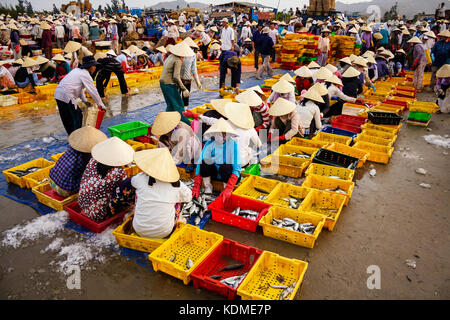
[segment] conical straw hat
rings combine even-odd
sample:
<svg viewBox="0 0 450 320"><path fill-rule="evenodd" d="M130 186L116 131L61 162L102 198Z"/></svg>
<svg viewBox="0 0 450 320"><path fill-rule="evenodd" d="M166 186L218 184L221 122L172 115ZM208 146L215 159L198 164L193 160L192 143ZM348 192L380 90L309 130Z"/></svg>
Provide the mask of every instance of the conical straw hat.
<svg viewBox="0 0 450 320"><path fill-rule="evenodd" d="M286 115L292 112L296 109L296 107L295 103L293 103L283 98L279 97L269 110L269 114L276 117Z"/></svg>
<svg viewBox="0 0 450 320"><path fill-rule="evenodd" d="M162 52L160 53L166 54L167 52L166 48L163 46L159 46L161 47L156 48L156 50Z"/></svg>
<svg viewBox="0 0 450 320"><path fill-rule="evenodd" d="M177 44L170 48L170 50L168 51L177 56L184 57L190 57L195 55L194 51L184 42L181 42Z"/></svg>
<svg viewBox="0 0 450 320"><path fill-rule="evenodd" d="M301 97L306 98L319 103L324 103L324 101L320 94L319 95L318 89L312 87L306 91Z"/></svg>
<svg viewBox="0 0 450 320"><path fill-rule="evenodd" d="M155 135L162 135L166 134L174 129L179 123L181 119L181 115L179 112L175 111L170 111L172 112L162 112L158 113L152 126L151 133Z"/></svg>
<svg viewBox="0 0 450 320"><path fill-rule="evenodd" d="M384 37L383 36L381 33L375 33L373 36L375 39L380 40Z"/></svg>
<svg viewBox="0 0 450 320"><path fill-rule="evenodd" d="M68 140L70 146L74 149L80 152L87 153L91 153L92 148L97 144L108 139L108 137L101 131L93 127L89 126L85 126L78 129L74 131L69 135Z"/></svg>
<svg viewBox="0 0 450 320"><path fill-rule="evenodd" d="M311 78L313 76L311 70L305 66L303 66L298 69L294 71L295 74L300 77L307 78Z"/></svg>
<svg viewBox="0 0 450 320"><path fill-rule="evenodd" d="M406 28L402 30L402 34L405 35L410 35L410 31L409 33L408 28L407 30Z"/></svg>
<svg viewBox="0 0 450 320"><path fill-rule="evenodd" d="M35 58L37 64L43 64L49 61L47 58L41 56L37 56L36 59Z"/></svg>
<svg viewBox="0 0 450 320"><path fill-rule="evenodd" d="M210 50L220 50L221 46L217 43L214 43L216 44L212 44L210 47Z"/></svg>
<svg viewBox="0 0 450 320"><path fill-rule="evenodd" d="M321 80L325 80L331 76L332 74L332 72L326 68L325 67L321 67L314 75L315 78Z"/></svg>
<svg viewBox="0 0 450 320"><path fill-rule="evenodd" d="M243 129L248 130L255 127L254 120L249 105L242 103L236 103L232 102L225 105L225 111L228 119L236 126ZM254 92L252 93L257 95Z"/></svg>
<svg viewBox="0 0 450 320"><path fill-rule="evenodd" d="M59 54L55 55L52 59L52 60L57 61L66 61L64 57L63 58L62 54Z"/></svg>
<svg viewBox="0 0 450 320"><path fill-rule="evenodd" d="M30 67L34 66L38 64L34 59L27 57L25 57L24 60L23 64L22 62L22 67Z"/></svg>
<svg viewBox="0 0 450 320"><path fill-rule="evenodd" d="M232 99L214 99L210 101L212 108L216 110L218 112L223 116L226 117L225 106L228 103L233 102Z"/></svg>
<svg viewBox="0 0 450 320"><path fill-rule="evenodd" d="M328 63L325 67L327 69L332 73L334 74L337 70L337 68L333 65Z"/></svg>
<svg viewBox="0 0 450 320"><path fill-rule="evenodd" d="M279 78L282 79L283 79L291 83L295 83L295 81L289 73L285 73L282 77Z"/></svg>
<svg viewBox="0 0 450 320"><path fill-rule="evenodd" d="M353 62L355 64L363 67L367 67L367 61L362 57L360 56L356 58Z"/></svg>
<svg viewBox="0 0 450 320"><path fill-rule="evenodd" d="M105 165L116 167L126 165L133 161L134 151L132 147L118 137L114 136L97 144L92 148L91 152L92 156L96 161Z"/></svg>
<svg viewBox="0 0 450 320"><path fill-rule="evenodd" d="M64 49L64 52L67 53L71 53L76 51L80 49L82 45L80 43L73 41L69 41L66 45Z"/></svg>
<svg viewBox="0 0 450 320"><path fill-rule="evenodd" d="M180 178L179 172L170 152L168 148L155 148L136 152L134 155L134 160L136 164L143 172L157 180L169 183L177 182Z"/></svg>
<svg viewBox="0 0 450 320"><path fill-rule="evenodd" d="M413 38L406 42L411 43L418 44L422 44L422 41L416 36L413 37Z"/></svg>
<svg viewBox="0 0 450 320"><path fill-rule="evenodd" d="M254 86L250 88L249 87L246 91L252 90L261 94L262 95L264 95L264 93L259 85L255 85L257 86Z"/></svg>
<svg viewBox="0 0 450 320"><path fill-rule="evenodd" d="M25 62L20 58L16 60L12 62L12 63L21 65Z"/></svg>
<svg viewBox="0 0 450 320"><path fill-rule="evenodd" d="M43 21L40 25L40 28L44 30L50 30L51 28L51 27L48 23L44 21L44 23Z"/></svg>
<svg viewBox="0 0 450 320"><path fill-rule="evenodd" d="M353 64L353 61L358 57L356 55L352 54L349 56L350 62L351 60Z"/></svg>
<svg viewBox="0 0 450 320"><path fill-rule="evenodd" d="M442 37L446 37L449 38L450 36L450 30L447 29L445 30L444 31L439 33L438 36Z"/></svg>
<svg viewBox="0 0 450 320"><path fill-rule="evenodd" d="M331 77L326 80L326 82L328 82L341 86L343 86L343 84L341 80L335 75L332 75Z"/></svg>
<svg viewBox="0 0 450 320"><path fill-rule="evenodd" d="M356 77L360 75L360 72L354 68L353 67L349 67L344 73L342 76L343 78L347 78Z"/></svg>
<svg viewBox="0 0 450 320"><path fill-rule="evenodd" d="M197 44L191 39L193 38L187 37L182 41L185 42L189 47L193 48L197 48L197 49L199 48Z"/></svg>
<svg viewBox="0 0 450 320"><path fill-rule="evenodd" d="M358 32L354 27L350 29L349 32L350 33L352 33L357 34Z"/></svg>
<svg viewBox="0 0 450 320"><path fill-rule="evenodd" d="M127 49L130 53L136 53L139 49L138 47L134 45L130 45Z"/></svg>
<svg viewBox="0 0 450 320"><path fill-rule="evenodd" d="M115 57L118 55L112 50L110 50L106 52L106 55L111 55Z"/></svg>
<svg viewBox="0 0 450 320"><path fill-rule="evenodd" d="M307 67L310 69L314 68L318 68L322 67L315 62L316 61L311 61L308 65Z"/></svg>
<svg viewBox="0 0 450 320"><path fill-rule="evenodd" d="M321 83L316 82L313 86L310 87L313 88L321 95L319 96L323 96L328 94L328 91L326 87Z"/></svg>
<svg viewBox="0 0 450 320"><path fill-rule="evenodd" d="M406 52L402 49L398 50L395 52L406 54Z"/></svg>
<svg viewBox="0 0 450 320"><path fill-rule="evenodd" d="M436 39L436 36L434 32L433 31L429 31L423 34L431 38Z"/></svg>
<svg viewBox="0 0 450 320"><path fill-rule="evenodd" d="M352 63L351 59L348 57L346 57L341 59L338 61L351 65Z"/></svg>
<svg viewBox="0 0 450 320"><path fill-rule="evenodd" d="M245 91L235 96L235 99L240 103L242 103L248 105L252 107L260 106L263 102L259 95L254 92L256 91L250 90L245 90Z"/></svg>
<svg viewBox="0 0 450 320"><path fill-rule="evenodd" d="M96 61L100 59L106 58L107 56L107 54L103 52L97 52L94 56L94 58Z"/></svg>
<svg viewBox="0 0 450 320"><path fill-rule="evenodd" d="M194 30L201 32L205 31L205 27L203 25L199 25L195 27L194 26Z"/></svg>
<svg viewBox="0 0 450 320"><path fill-rule="evenodd" d="M437 71L436 76L440 78L446 78L450 77L450 64L445 64Z"/></svg>
<svg viewBox="0 0 450 320"><path fill-rule="evenodd" d="M232 134L236 136L237 134L236 132L224 118L221 118L215 122L204 134L204 136L207 136L214 133L223 133Z"/></svg>
<svg viewBox="0 0 450 320"><path fill-rule="evenodd" d="M294 90L294 87L287 81L283 79L280 79L279 81L272 86L272 90L279 93L288 93Z"/></svg>
<svg viewBox="0 0 450 320"><path fill-rule="evenodd" d="M376 64L376 63L375 59L371 56L368 56L367 59L367 63Z"/></svg>

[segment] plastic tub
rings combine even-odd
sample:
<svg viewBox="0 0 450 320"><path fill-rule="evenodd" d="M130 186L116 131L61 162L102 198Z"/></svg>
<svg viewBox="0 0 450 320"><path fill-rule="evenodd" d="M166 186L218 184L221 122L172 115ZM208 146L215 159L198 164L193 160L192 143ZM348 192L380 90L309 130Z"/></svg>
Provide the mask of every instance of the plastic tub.
<svg viewBox="0 0 450 320"><path fill-rule="evenodd" d="M65 206L77 200L79 194L75 194L65 198L59 195L51 189L50 185L48 182L41 184L32 188L32 192L36 195L37 200L45 205L59 211L63 211Z"/></svg>
<svg viewBox="0 0 450 320"><path fill-rule="evenodd" d="M343 144L337 143L333 143L329 145L324 148L326 149L340 153L345 154L352 157L358 158L359 160L357 165L356 168L361 168L364 164L367 159L369 153L364 151L360 150L354 148Z"/></svg>
<svg viewBox="0 0 450 320"><path fill-rule="evenodd" d="M314 163L324 164L325 165L336 166L353 170L357 168L359 160L358 158L350 156L346 154L341 153L326 149L319 149L312 161Z"/></svg>
<svg viewBox="0 0 450 320"><path fill-rule="evenodd" d="M390 112L375 112L369 111L368 113L368 117L370 121L374 124L398 125L402 119L403 118L394 113Z"/></svg>
<svg viewBox="0 0 450 320"><path fill-rule="evenodd" d="M350 169L347 169L339 167L332 166L315 163L311 163L307 170L306 169L305 174L306 176L311 175L317 175L329 177L331 176L336 177L338 177L343 180L352 181L355 173L355 171Z"/></svg>
<svg viewBox="0 0 450 320"><path fill-rule="evenodd" d="M302 187L310 189L314 189L335 194L339 194L343 195L347 198L344 205L347 205L352 195L354 187L354 182L337 179L330 178L323 176L313 175L309 175L305 180L302 185ZM338 188L346 192L345 194L330 190L324 190L327 189L335 189Z"/></svg>
<svg viewBox="0 0 450 320"><path fill-rule="evenodd" d="M324 132L339 135L350 137L354 138L355 137L358 135L354 132L342 129L335 127L329 126L325 126L319 131Z"/></svg>
<svg viewBox="0 0 450 320"><path fill-rule="evenodd" d="M150 126L149 124L139 121L130 122L108 127L109 132L111 136L116 136L123 140L127 140L136 137L146 135Z"/></svg>

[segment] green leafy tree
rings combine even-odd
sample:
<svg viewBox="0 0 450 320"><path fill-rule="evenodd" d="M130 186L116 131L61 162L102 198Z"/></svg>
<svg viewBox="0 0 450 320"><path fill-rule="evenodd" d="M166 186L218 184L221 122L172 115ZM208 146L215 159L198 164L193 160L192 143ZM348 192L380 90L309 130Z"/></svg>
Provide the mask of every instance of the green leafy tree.
<svg viewBox="0 0 450 320"><path fill-rule="evenodd" d="M389 10L384 13L383 20L386 21L394 19L398 17L397 6L398 8L398 4L396 1L395 3Z"/></svg>
<svg viewBox="0 0 450 320"><path fill-rule="evenodd" d="M119 0L111 0L111 6L112 12L117 14L119 11Z"/></svg>
<svg viewBox="0 0 450 320"><path fill-rule="evenodd" d="M19 13L24 13L26 8L25 5L25 0L18 0L18 5L16 5L16 11Z"/></svg>
<svg viewBox="0 0 450 320"><path fill-rule="evenodd" d="M34 12L33 8L30 1L27 1L26 4L26 12L28 16L29 14L29 16L33 14Z"/></svg>

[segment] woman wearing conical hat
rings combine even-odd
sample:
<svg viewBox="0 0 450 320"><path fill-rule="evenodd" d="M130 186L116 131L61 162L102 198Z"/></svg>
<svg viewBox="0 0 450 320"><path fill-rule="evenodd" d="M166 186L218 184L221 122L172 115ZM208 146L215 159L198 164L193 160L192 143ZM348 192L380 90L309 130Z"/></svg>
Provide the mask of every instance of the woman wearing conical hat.
<svg viewBox="0 0 450 320"><path fill-rule="evenodd" d="M91 152L92 157L87 166L82 176L78 196L78 203L83 212L92 220L96 222L101 222L119 212L134 202L134 189L131 185L131 179L128 178L122 166L132 163L135 151L126 143L117 137L112 137L98 143L92 147Z"/></svg>
<svg viewBox="0 0 450 320"><path fill-rule="evenodd" d="M332 105L329 110L325 115L324 113L324 119L334 115L340 115L342 112L342 107L345 102L349 102L354 103L356 102L357 98L348 96L342 92L343 86L342 80L333 74L329 79L326 80L325 85L327 88L330 101L333 99L338 101Z"/></svg>
<svg viewBox="0 0 450 320"><path fill-rule="evenodd" d="M318 104L324 102L317 89L315 88L310 88L301 95L302 100L300 104L297 104L296 109L300 117L301 122L304 129L304 136L313 136L316 130L320 130L322 128L321 117L321 113Z"/></svg>
<svg viewBox="0 0 450 320"><path fill-rule="evenodd" d="M283 144L290 140L295 136L299 137L303 137L304 133L304 130L301 123L300 117L296 110L296 104L292 102L280 97L271 107L268 113L273 117L269 133L268 140L273 142L274 141L278 141L278 143Z"/></svg>
<svg viewBox="0 0 450 320"><path fill-rule="evenodd" d="M411 68L414 72L413 84L417 91L421 93L423 86L423 78L424 70L426 66L427 62L425 51L423 47L422 41L417 37L413 37L412 39L407 42L413 45L413 62Z"/></svg>
<svg viewBox="0 0 450 320"><path fill-rule="evenodd" d="M194 133L191 127L181 121L181 115L175 111L158 113L151 130L152 134L158 138L158 147L164 147L168 148L172 155L174 163L178 165L181 164L186 164L186 172L192 172L194 169L194 162L200 155L202 147L201 142Z"/></svg>
<svg viewBox="0 0 450 320"><path fill-rule="evenodd" d="M200 188L203 180L205 187L204 192L208 194L213 192L211 180L213 178L227 184L221 194L224 203L229 201L234 187L239 179L241 171L241 164L240 149L238 144L235 139L238 134L225 119L220 118L204 133L204 137L207 141L204 146L200 157L198 157L192 194L193 198L197 198L200 193Z"/></svg>
<svg viewBox="0 0 450 320"><path fill-rule="evenodd" d="M69 64L66 60L61 54L56 54L52 59L56 64L56 77L58 82L67 74L71 71Z"/></svg>
<svg viewBox="0 0 450 320"><path fill-rule="evenodd" d="M279 81L272 86L272 92L271 94L267 100L267 102L271 104L275 103L278 98L283 98L293 103L295 103L295 89L293 85L289 82L284 79L280 79Z"/></svg>
<svg viewBox="0 0 450 320"><path fill-rule="evenodd" d="M91 150L96 144L107 139L107 137L104 133L97 129L89 126L85 126L72 132L68 138L69 146L50 171L49 176L49 182L52 189L62 197L67 197L78 192L80 187L81 179L87 165L91 158Z"/></svg>
<svg viewBox="0 0 450 320"><path fill-rule="evenodd" d="M342 90L344 94L350 97L357 98L358 95L362 93L363 89L363 85L359 78L360 72L355 69L351 67L347 69L347 70L343 75L342 81L343 85L343 90Z"/></svg>
<svg viewBox="0 0 450 320"><path fill-rule="evenodd" d="M436 73L437 80L436 85L436 90L438 98L437 103L439 105L439 109L436 113L450 113L450 64L444 64Z"/></svg>
<svg viewBox="0 0 450 320"><path fill-rule="evenodd" d="M179 172L168 148L157 148L155 149L144 150L135 153L134 158L135 163L143 172L132 177L131 182L136 191L136 203L134 209L133 224L133 228L139 236L147 238L164 238L170 235L175 229L179 217L176 212L176 204L190 202L192 199L192 192L180 179Z"/></svg>

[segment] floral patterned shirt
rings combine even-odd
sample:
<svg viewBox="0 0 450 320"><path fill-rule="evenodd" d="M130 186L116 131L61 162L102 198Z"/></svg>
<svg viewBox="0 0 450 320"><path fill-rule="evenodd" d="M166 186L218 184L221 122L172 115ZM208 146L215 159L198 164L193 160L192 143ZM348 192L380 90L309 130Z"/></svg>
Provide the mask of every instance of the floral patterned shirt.
<svg viewBox="0 0 450 320"><path fill-rule="evenodd" d="M107 209L110 203L112 194L115 189L121 181L127 178L127 175L122 167L115 167L108 172L104 179L97 173L97 162L92 157L85 170L81 180L78 198L78 204L85 214L91 219L98 222L103 221L106 217L108 213Z"/></svg>

